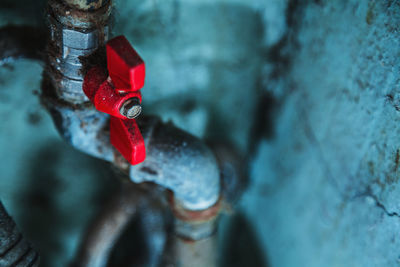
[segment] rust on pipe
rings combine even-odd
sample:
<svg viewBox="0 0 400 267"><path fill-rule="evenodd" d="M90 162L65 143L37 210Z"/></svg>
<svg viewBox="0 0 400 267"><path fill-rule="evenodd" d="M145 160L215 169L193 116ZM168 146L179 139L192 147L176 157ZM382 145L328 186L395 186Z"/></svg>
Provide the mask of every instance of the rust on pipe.
<svg viewBox="0 0 400 267"><path fill-rule="evenodd" d="M65 3L74 8L76 8L82 10L86 10L91 11L96 10L102 7L108 3L110 1L108 0L64 0Z"/></svg>

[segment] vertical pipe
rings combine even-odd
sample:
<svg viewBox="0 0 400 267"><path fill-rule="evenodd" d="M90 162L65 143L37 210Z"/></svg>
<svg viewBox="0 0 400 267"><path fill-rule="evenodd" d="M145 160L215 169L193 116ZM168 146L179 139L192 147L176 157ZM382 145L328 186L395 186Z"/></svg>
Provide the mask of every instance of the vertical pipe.
<svg viewBox="0 0 400 267"><path fill-rule="evenodd" d="M200 240L189 240L174 236L174 243L175 265L177 267L217 267L217 238L215 233L211 236Z"/></svg>
<svg viewBox="0 0 400 267"><path fill-rule="evenodd" d="M221 206L219 201L213 206L207 209L200 211L191 211L183 208L177 203L173 201L172 203L173 211L175 218L174 235L172 240L173 248L173 265L177 267L200 267L204 266L211 267L216 267L218 262L217 257L217 237L216 233L219 214Z"/></svg>

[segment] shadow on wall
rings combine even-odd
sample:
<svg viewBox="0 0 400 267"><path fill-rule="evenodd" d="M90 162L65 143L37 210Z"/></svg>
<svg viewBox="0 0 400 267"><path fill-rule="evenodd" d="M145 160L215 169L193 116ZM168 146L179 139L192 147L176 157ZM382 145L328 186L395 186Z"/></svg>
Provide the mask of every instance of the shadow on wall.
<svg viewBox="0 0 400 267"><path fill-rule="evenodd" d="M41 257L41 266L66 266L73 255L81 234L88 222L102 206L110 195L117 187L117 181L106 164L74 150L63 143L54 141L40 147L29 162L24 188L18 194L18 215L15 219L26 236L40 253Z"/></svg>
<svg viewBox="0 0 400 267"><path fill-rule="evenodd" d="M238 213L230 220L230 224L228 227L226 243L225 248L221 255L221 260L220 267L241 267L245 266L254 267L269 267L267 255L264 255L257 236L252 226L248 221L243 214Z"/></svg>
<svg viewBox="0 0 400 267"><path fill-rule="evenodd" d="M19 20L26 22L30 26L36 25L41 27L45 27L44 18L44 14L45 6L48 0L17 0L19 1L11 0L0 0L0 13L2 14L1 18L6 18L14 23Z"/></svg>
<svg viewBox="0 0 400 267"><path fill-rule="evenodd" d="M35 248L39 250L41 255L41 263L44 266L50 266L51 255L56 255L62 253L62 245L59 240L58 236L63 227L63 217L60 210L57 209L57 203L55 200L56 195L62 190L62 179L56 169L57 163L60 159L60 151L50 146L41 148L37 153L37 157L38 161L32 161L30 168L30 176L26 177L26 189L19 194L21 204L20 217L18 218L20 227L26 232L31 242L33 242ZM44 162L51 163L45 165Z"/></svg>

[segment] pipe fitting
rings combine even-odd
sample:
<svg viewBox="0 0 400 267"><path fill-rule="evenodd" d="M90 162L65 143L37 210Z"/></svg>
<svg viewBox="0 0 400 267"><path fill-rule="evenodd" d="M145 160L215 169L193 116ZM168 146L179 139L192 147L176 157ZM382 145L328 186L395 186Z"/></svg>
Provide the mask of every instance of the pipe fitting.
<svg viewBox="0 0 400 267"><path fill-rule="evenodd" d="M134 183L152 182L171 190L174 194L174 202L184 210L191 211L203 211L215 206L220 197L220 174L218 164L211 150L199 139L177 128L171 123L164 124L155 116L140 116L137 121L146 145L147 158L143 163L136 165L130 165L122 158L109 141L109 115L99 112L89 105L76 106L68 104L45 94L41 96L43 104L47 107L60 134L67 142L77 149L92 156L111 162L125 172L129 173L130 178ZM53 90L47 88L44 81L43 86L44 92ZM53 84L47 84L50 88Z"/></svg>
<svg viewBox="0 0 400 267"><path fill-rule="evenodd" d="M186 209L178 203L175 202L173 198L171 198L171 205L175 220L174 232L178 237L186 240L197 241L207 238L213 235L216 231L218 218L221 208L221 200L219 200L212 206L204 210L196 211Z"/></svg>
<svg viewBox="0 0 400 267"><path fill-rule="evenodd" d="M48 60L44 78L44 99L53 116L61 135L76 148L89 154L116 163L116 154L114 148L105 141L109 136L109 131L105 123L108 117L95 111L87 103L88 99L82 89L84 71L82 62L102 46L108 37L108 30L107 26L111 2L92 12L74 8L55 0L49 0L49 20L51 36L48 47ZM162 124L157 120L140 118L137 120L145 142L147 158L143 163L130 167L130 178L134 183L149 182L154 182L174 192L175 200L188 210L203 210L212 206L218 201L220 194L220 176L218 164L213 153L202 141L170 124ZM139 110L137 104L127 108L133 117ZM71 1L75 3L80 1Z"/></svg>
<svg viewBox="0 0 400 267"><path fill-rule="evenodd" d="M94 12L81 11L59 2L55 0L50 0L48 4L48 21L50 32L50 40L47 48L48 52L48 62L46 71L56 89L55 94L60 98L67 102L78 104L89 101L82 89L84 75L82 59L94 53L98 48L102 46L109 36L108 19L110 15L111 7L110 3Z"/></svg>
<svg viewBox="0 0 400 267"><path fill-rule="evenodd" d="M115 163L117 158L116 155L117 153L109 141L109 115L99 112L89 105L76 106L67 104L55 98L46 95L42 95L42 103L48 110L60 135L65 141L76 149L91 156L111 162ZM44 82L42 86L44 91L49 91Z"/></svg>
<svg viewBox="0 0 400 267"><path fill-rule="evenodd" d="M220 196L220 174L218 165L214 155L204 142L188 133L181 130L176 127L171 123L164 124L157 120L150 120L142 117L136 121L141 129L145 143L147 156L145 161L138 165L130 166L130 178L134 183L153 182L170 190L174 193L174 201L186 209L196 211L208 209L214 205L218 200Z"/></svg>
<svg viewBox="0 0 400 267"><path fill-rule="evenodd" d="M187 210L171 198L171 206L175 218L174 225L174 233L171 240L172 240L171 252L173 256L172 258L166 259L168 264L179 267L200 267L204 266L215 267L217 266L217 234L216 234L219 215L221 208L221 200L211 207L201 211L195 211Z"/></svg>
<svg viewBox="0 0 400 267"><path fill-rule="evenodd" d="M216 238L215 232L220 205L221 186L219 165L213 153L203 141L177 128L171 123L162 123L159 118L142 116L136 120L142 134L146 149L146 160L139 165L129 165L119 154L110 143L109 115L94 110L82 88L85 72L89 67L89 62L98 50L102 61L102 48L108 37L108 20L111 4L110 2L92 12L78 4L79 0L67 0L68 4L53 0L49 0L49 21L51 36L48 47L48 58L42 87L43 91L42 100L49 110L62 137L75 148L90 155L111 162L124 172L129 174L130 180L136 183L153 182L173 192L172 207L175 217L174 237L178 248L176 258L189 264L197 255L184 256L188 240L196 245L206 244L205 249L199 249L207 253L210 264L198 266L213 266L215 254L209 253L209 249ZM129 116L135 116L141 109L134 101L127 103L120 112Z"/></svg>

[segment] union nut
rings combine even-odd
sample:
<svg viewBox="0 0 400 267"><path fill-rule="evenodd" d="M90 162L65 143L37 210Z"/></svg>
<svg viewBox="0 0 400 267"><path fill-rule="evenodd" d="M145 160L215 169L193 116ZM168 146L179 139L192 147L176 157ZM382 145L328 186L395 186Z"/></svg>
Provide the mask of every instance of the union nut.
<svg viewBox="0 0 400 267"><path fill-rule="evenodd" d="M178 236L187 240L191 240L196 241L207 238L214 234L216 230L217 219L221 209L221 198L212 206L207 209L203 210L196 211L188 210L183 207L178 203L174 201L172 196L170 200L173 213L175 216L175 234Z"/></svg>

